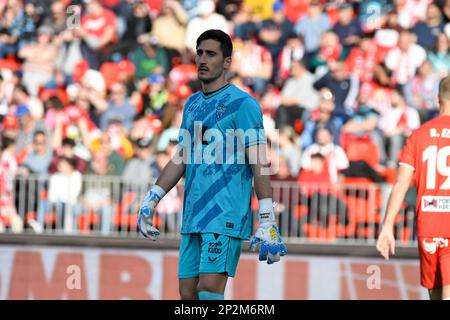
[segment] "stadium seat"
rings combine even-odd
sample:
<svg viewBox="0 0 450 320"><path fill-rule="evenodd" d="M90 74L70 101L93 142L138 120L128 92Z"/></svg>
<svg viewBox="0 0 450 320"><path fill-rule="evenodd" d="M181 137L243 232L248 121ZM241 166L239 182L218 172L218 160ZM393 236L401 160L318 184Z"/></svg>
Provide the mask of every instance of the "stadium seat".
<svg viewBox="0 0 450 320"><path fill-rule="evenodd" d="M345 152L349 161L359 161L361 160L367 162L372 168L376 168L376 167L380 162L380 158L379 151L377 145L373 142L369 136L358 137L346 134L342 134L340 138L341 140L341 145Z"/></svg>

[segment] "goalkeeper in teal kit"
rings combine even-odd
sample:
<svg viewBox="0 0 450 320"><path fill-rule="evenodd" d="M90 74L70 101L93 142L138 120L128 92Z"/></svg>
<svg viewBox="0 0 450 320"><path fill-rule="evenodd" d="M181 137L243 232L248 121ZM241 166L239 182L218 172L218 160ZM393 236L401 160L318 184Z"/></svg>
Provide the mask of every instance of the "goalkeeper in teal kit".
<svg viewBox="0 0 450 320"><path fill-rule="evenodd" d="M226 81L225 74L231 65L232 45L230 37L220 30L207 30L197 39L196 60L198 77L202 84L202 90L190 96L184 107L183 116L177 153L167 165L144 199L139 212L139 232L146 237L155 241L160 232L153 226L153 217L157 204L166 193L175 186L181 177L185 175L184 202L179 259L179 290L181 299L219 300L223 299L227 278L234 277L242 247L242 241L250 238L252 222L251 206L252 180L259 200L259 226L251 240L250 247L252 251L260 249L259 259L270 264L279 261L281 256L286 255L286 248L281 238L275 219L269 175L265 171L265 152L266 142L262 121L262 114L260 106L251 96Z"/></svg>

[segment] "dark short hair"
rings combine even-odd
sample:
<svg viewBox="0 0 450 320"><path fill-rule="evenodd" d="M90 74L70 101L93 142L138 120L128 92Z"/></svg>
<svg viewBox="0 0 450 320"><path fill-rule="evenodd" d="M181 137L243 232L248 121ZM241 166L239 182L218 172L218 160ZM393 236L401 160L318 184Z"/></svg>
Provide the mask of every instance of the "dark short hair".
<svg viewBox="0 0 450 320"><path fill-rule="evenodd" d="M58 96L52 95L45 101L45 103L47 107L51 107L57 110L61 110L64 109L64 104Z"/></svg>
<svg viewBox="0 0 450 320"><path fill-rule="evenodd" d="M62 156L59 158L59 162L65 161L66 162L74 169L76 168L76 161L75 159L71 157Z"/></svg>
<svg viewBox="0 0 450 320"><path fill-rule="evenodd" d="M46 132L43 130L39 130L41 129L37 130L36 130L33 135L33 137L35 137L39 135L45 135L43 136L47 137Z"/></svg>
<svg viewBox="0 0 450 320"><path fill-rule="evenodd" d="M232 43L230 36L224 32L220 30L216 29L211 29L202 33L198 38L196 43L196 47L200 47L199 46L202 41L211 39L219 42L224 58L229 57L232 55L233 46Z"/></svg>
<svg viewBox="0 0 450 320"><path fill-rule="evenodd" d="M67 137L62 140L62 145L64 146L68 146L75 147L76 144L74 139L68 138Z"/></svg>
<svg viewBox="0 0 450 320"><path fill-rule="evenodd" d="M325 159L323 155L320 153L314 153L311 155L311 159L319 159L323 160Z"/></svg>
<svg viewBox="0 0 450 320"><path fill-rule="evenodd" d="M14 139L10 137L5 136L1 136L0 139L0 150L2 151L7 149L7 148L15 143L15 139Z"/></svg>

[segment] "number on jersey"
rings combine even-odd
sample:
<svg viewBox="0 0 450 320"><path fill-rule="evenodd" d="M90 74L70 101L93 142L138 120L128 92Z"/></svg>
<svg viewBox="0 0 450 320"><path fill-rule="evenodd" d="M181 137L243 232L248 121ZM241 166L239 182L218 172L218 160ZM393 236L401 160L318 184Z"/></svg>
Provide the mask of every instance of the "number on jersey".
<svg viewBox="0 0 450 320"><path fill-rule="evenodd" d="M438 189L446 190L450 189L450 166L447 165L447 161L450 154L450 146L448 146L438 149L438 146L432 145L426 148L423 153L422 157L422 161L427 163L426 186L427 189L436 189L436 175L437 173L448 178L445 181Z"/></svg>

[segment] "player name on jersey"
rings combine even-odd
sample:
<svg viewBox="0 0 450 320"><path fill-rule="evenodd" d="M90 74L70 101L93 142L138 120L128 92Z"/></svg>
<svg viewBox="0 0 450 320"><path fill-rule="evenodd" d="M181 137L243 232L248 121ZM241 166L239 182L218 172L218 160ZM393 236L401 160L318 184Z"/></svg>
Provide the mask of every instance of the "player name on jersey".
<svg viewBox="0 0 450 320"><path fill-rule="evenodd" d="M443 128L439 131L435 128L431 128L430 131L430 137L433 138L439 138L437 137L445 138L449 138L450 140L450 128Z"/></svg>

